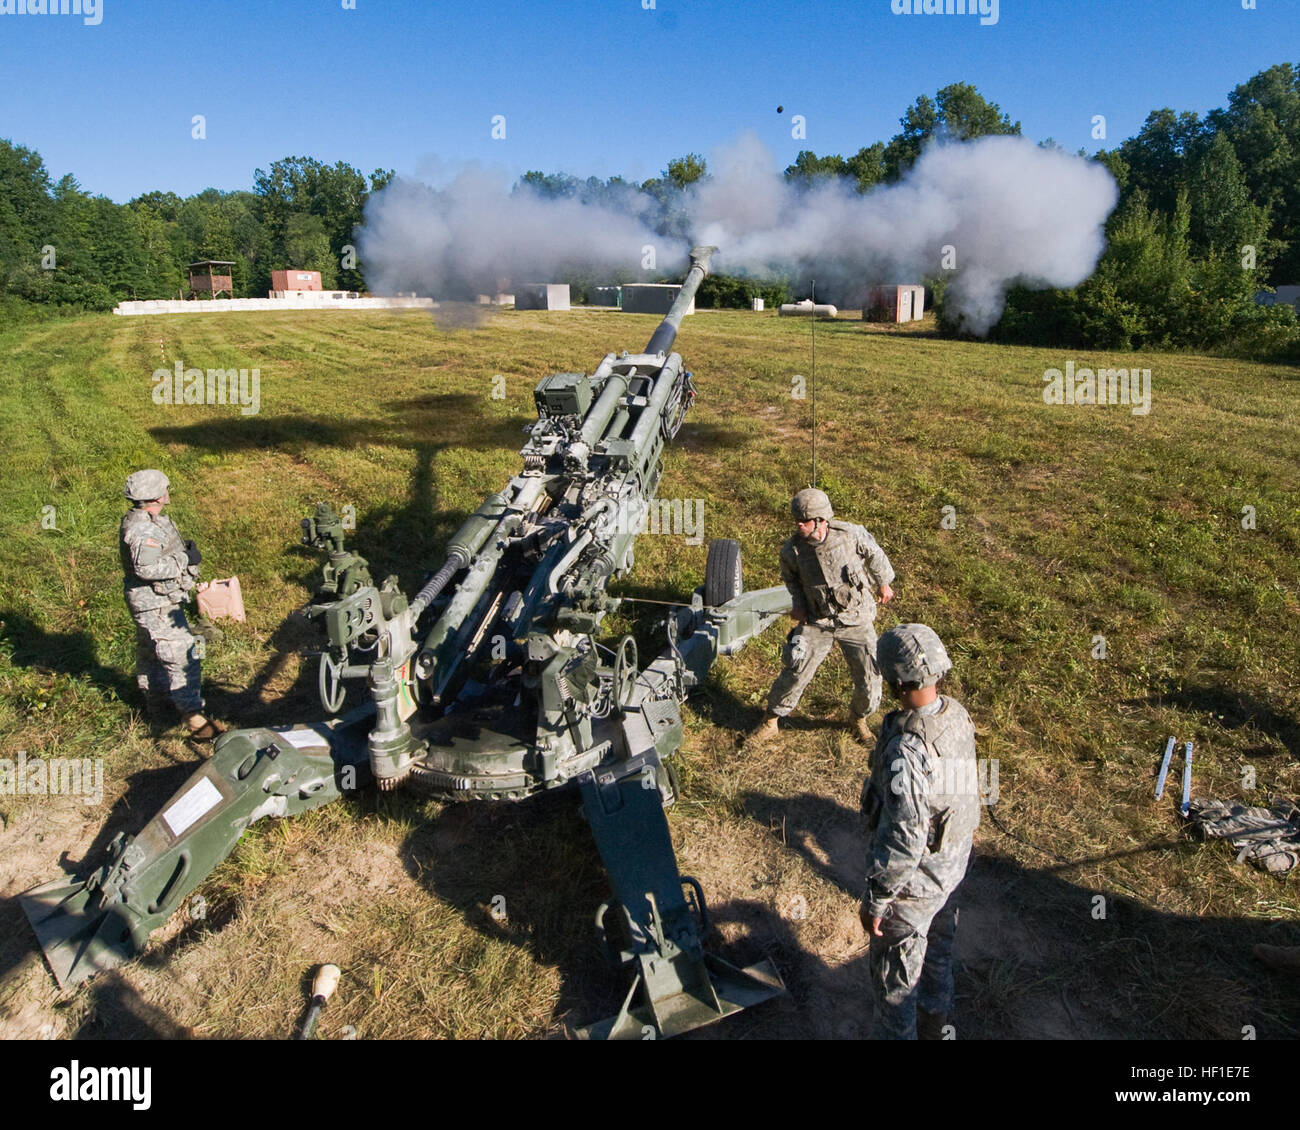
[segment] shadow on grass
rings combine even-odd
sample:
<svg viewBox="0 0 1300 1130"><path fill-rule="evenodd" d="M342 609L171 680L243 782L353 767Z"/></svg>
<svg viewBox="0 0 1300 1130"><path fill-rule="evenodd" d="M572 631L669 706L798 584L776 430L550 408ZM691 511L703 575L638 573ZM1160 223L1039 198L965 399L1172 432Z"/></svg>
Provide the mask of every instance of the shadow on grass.
<svg viewBox="0 0 1300 1130"><path fill-rule="evenodd" d="M138 694L134 679L98 661L96 640L87 632L54 633L46 631L23 612L11 608L0 611L0 639L11 648L12 661L16 666L59 673L83 679L125 702L133 702Z"/></svg>
<svg viewBox="0 0 1300 1130"><path fill-rule="evenodd" d="M1124 855L1173 850L1193 866L1204 848L1183 839L1153 843L1125 852L1032 869L995 852L986 843L976 853L957 896L962 918L957 940L957 1004L953 1021L961 1038L1048 1038L1239 1039L1248 1025L1261 1037L1294 1037L1300 1024L1300 978L1264 968L1250 953L1255 943L1300 944L1300 924L1252 918L1195 917L1153 909L1114 889L1082 886L1067 877L1068 871ZM773 909L756 904L761 920L753 931L785 974L794 997L817 1004L792 1018L793 1029L771 1030L757 1016L740 1020L741 1035L835 1039L855 1029L853 1016L867 1010L867 987L864 954L832 966L802 949ZM856 901L861 895L866 844L860 816L849 807L810 792L788 799L754 792L744 795L744 809L820 877ZM1098 895L1104 898L1105 918L1095 918ZM850 984L859 984L855 999L844 1000Z"/></svg>
<svg viewBox="0 0 1300 1130"><path fill-rule="evenodd" d="M438 510L438 492L433 469L434 459L443 449L519 450L525 442L524 427L532 421L522 416L488 416L483 413L484 398L462 393L441 393L376 404L377 415L344 420L332 417L294 416L232 416L181 427L157 427L149 432L160 443L181 444L199 450L223 453L272 449L303 459L312 449L358 450L371 447L399 447L415 454L415 466L406 501L369 507L357 513L357 527L348 540L352 549L368 559L377 583L388 573L397 572L404 588L415 589L421 577L441 564L435 559L468 512ZM501 486L496 482L484 487L484 495Z"/></svg>
<svg viewBox="0 0 1300 1130"><path fill-rule="evenodd" d="M1270 704L1248 693L1215 683L1194 685L1184 684L1179 688L1171 685L1143 699L1129 700L1128 705L1159 707L1172 706L1191 713L1212 715L1210 723L1231 731L1252 725L1266 735L1279 741L1293 759L1300 759L1300 726L1295 719L1274 709ZM1275 752L1266 746L1249 751L1252 756L1267 756Z"/></svg>
<svg viewBox="0 0 1300 1130"><path fill-rule="evenodd" d="M1300 945L1300 925L1252 918L1194 917L1164 912L1102 887L1084 886L1062 877L1060 867L1035 870L984 847L975 855L960 891L954 1023L960 1039L1143 1038L1237 1039L1250 1027L1262 1038L1294 1038L1300 1016L1300 977L1261 966L1250 954L1255 943ZM449 805L409 835L400 853L407 871L486 937L504 940L559 972L560 990L551 1012L555 1023L587 1024L616 1012L629 983L601 957L592 923L593 909L609 895L597 854L573 796L548 794L521 804ZM714 931L705 946L737 966L771 959L787 984L788 994L684 1037L688 1039L860 1039L869 1033L871 1014L867 948L855 922L843 936L844 925L786 921L774 906L757 899L737 899L709 907ZM745 799L746 809L778 835L782 808L787 846L812 863L820 852L831 858L815 870L846 892L863 845L847 846L858 816L845 806L809 793L790 801L752 792ZM81 988L91 1002L74 1038L181 1037L186 1029L144 1001L112 971ZM6 971L36 947L15 898L0 900ZM194 924L143 959L152 967L161 967L196 930L219 929L220 923ZM176 766L139 783L162 793L188 767ZM490 910L499 895L506 918L497 922ZM1094 917L1097 895L1105 897L1106 917Z"/></svg>
<svg viewBox="0 0 1300 1130"><path fill-rule="evenodd" d="M115 969L95 977L84 990L88 999L86 1014L76 1029L68 1034L71 1039L157 1039L169 1040L193 1038L194 1034L190 1029L178 1023L156 1006L149 1004Z"/></svg>
<svg viewBox="0 0 1300 1130"><path fill-rule="evenodd" d="M717 424L699 423L692 423L689 416L674 442L685 450L694 452L705 451L716 451L720 449L733 450L745 447L753 440L753 433L740 429Z"/></svg>
<svg viewBox="0 0 1300 1130"><path fill-rule="evenodd" d="M610 895L593 837L581 816L576 790L538 795L521 803L450 803L406 839L400 854L409 874L464 916L465 921L487 937L503 940L528 951L537 963L558 969L562 986L551 1016L557 1022L590 1023L617 1012L627 985L601 956L593 923L595 908ZM492 915L493 901L505 911L502 922Z"/></svg>

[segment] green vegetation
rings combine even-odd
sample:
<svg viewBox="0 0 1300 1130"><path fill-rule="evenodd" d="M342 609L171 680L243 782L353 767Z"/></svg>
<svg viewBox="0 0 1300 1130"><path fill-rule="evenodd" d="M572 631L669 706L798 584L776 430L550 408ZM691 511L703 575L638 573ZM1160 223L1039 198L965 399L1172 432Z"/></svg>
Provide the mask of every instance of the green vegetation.
<svg viewBox="0 0 1300 1130"><path fill-rule="evenodd" d="M1253 295L1264 286L1300 283L1300 68L1282 63L1252 77L1229 93L1227 107L1205 115L1156 109L1136 136L1092 155L1112 172L1121 188L1120 202L1107 224L1108 247L1093 278L1073 290L1013 290L993 338L1010 343L1077 348L1186 348L1260 360L1300 361L1300 326L1291 307L1257 307ZM84 194L70 175L53 186L37 152L0 139L0 316L34 318L56 311L107 310L123 298L172 298L183 288L185 263L208 258L232 261L236 296L265 294L273 268L319 269L325 288L364 289L363 267L346 254L370 194L383 188L394 174L381 168L367 178L342 161L330 167L308 157L289 157L255 173L253 192L208 190L184 200L167 191L148 192L123 205ZM899 181L934 137L965 139L1020 132L1020 125L968 83L953 83L907 107L894 138L865 145L850 157L803 150L785 171L787 181L808 188L828 179L842 180L861 193ZM684 242L691 234L682 194L709 176L704 157L688 152L639 185L620 177L579 179L560 172L527 171L516 187L545 196L619 207L639 189L638 209L660 235ZM774 306L803 294L791 278L748 279L713 276L699 290L700 307L747 308L756 296ZM566 276L580 301L594 285L634 281L639 273L630 269L610 279L575 271ZM946 276L927 277L931 306L942 315Z"/></svg>
<svg viewBox="0 0 1300 1130"><path fill-rule="evenodd" d="M208 259L231 261L235 297L264 296L270 287L272 270L290 267L320 271L326 288L363 289L364 281L356 266L341 266L368 197L388 183L392 171L376 170L368 179L342 161L331 167L309 158L290 157L254 173L254 192L208 190L183 200L171 191L150 191L123 205L84 193L70 174L53 185L38 152L0 140L0 315L9 320L57 311L110 310L119 300L184 297L187 263Z"/></svg>
<svg viewBox="0 0 1300 1130"><path fill-rule="evenodd" d="M1051 1034L1237 1038L1247 1023L1263 1038L1294 1033L1300 989L1252 963L1251 942L1300 942L1296 886L1236 864L1228 847L1188 840L1170 800L1153 801L1153 774L1168 734L1196 742L1195 794L1259 802L1300 792L1296 617L1300 612L1300 498L1294 369L1146 350L1125 361L1152 368L1152 411L1044 405L1042 372L1065 363L1062 351L938 339L931 324L899 332L848 320L817 327L819 476L840 512L873 530L900 573L881 625L923 619L941 632L957 665L951 686L977 722L981 756L999 761L997 820L983 823L968 900L957 1022L963 1037ZM9 468L0 491L0 753L105 758L105 804L82 809L69 798L0 797L0 843L9 895L84 859L110 810L114 829L135 830L188 775L196 756L175 730L151 734L133 698L134 631L121 599L116 537L126 472L159 465L171 475L177 523L204 548L204 577L240 575L250 618L210 647L204 675L217 716L241 725L315 717L314 670L295 653L313 638L289 617L309 596L319 561L296 546L299 520L322 497L357 506L356 549L413 588L463 516L516 471L534 383L548 372L590 368L606 349L641 346L654 318L598 311L496 314L483 329L440 329L421 315L227 315L212 318L86 317L0 331L7 366L0 397ZM344 984L321 1024L327 1039L351 1024L360 1036L538 1036L615 1009L620 982L601 968L589 918L606 891L587 831L561 797L520 806L440 806L407 791L346 802L293 822L259 824L201 890L209 910L156 942L156 957L60 999L37 957L15 901L0 905L0 1016L11 1033L30 1015L66 1034L158 1033L150 1008L192 1034L284 1037L301 1011L304 970L330 958L344 967ZM866 755L847 735L848 669L833 657L782 740L758 756L736 750L735 736L759 719L782 638L775 629L716 671L688 706L683 799L669 815L683 870L702 880L728 953L777 958L793 998L727 1022L718 1035L853 1036L865 960L855 914L862 847L855 815ZM679 344L696 376L700 398L667 458L661 496L705 499L706 536L741 540L749 588L774 583L791 490L807 481L809 401L791 398L791 375L807 373L807 326L768 315L705 311L687 319ZM150 372L179 358L188 365L260 368L262 412L152 403ZM706 547L647 535L621 593L671 600L701 581ZM495 894L506 898L506 924L486 913ZM507 377L507 399L491 399L495 374ZM956 528L941 528L942 506L955 507ZM1107 919L1092 916L1094 895L1107 898ZM637 627L656 639L653 611Z"/></svg>

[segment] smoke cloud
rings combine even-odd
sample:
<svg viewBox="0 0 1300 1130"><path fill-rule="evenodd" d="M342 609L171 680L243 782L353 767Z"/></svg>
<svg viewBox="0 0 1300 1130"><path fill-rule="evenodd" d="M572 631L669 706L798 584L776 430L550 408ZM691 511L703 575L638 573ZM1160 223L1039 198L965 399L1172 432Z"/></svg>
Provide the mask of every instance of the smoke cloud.
<svg viewBox="0 0 1300 1130"><path fill-rule="evenodd" d="M868 286L947 278L946 311L963 328L982 336L1000 317L1009 286L1072 287L1088 279L1104 249L1103 225L1119 196L1114 180L1100 164L1011 135L932 143L901 182L860 194L842 182L823 179L809 188L787 184L772 153L751 133L709 156L710 177L672 202L693 242L717 244L714 271L790 279L797 287L815 277L818 299L849 307L862 305ZM514 283L553 281L578 273L601 278L639 270L645 245L656 248L656 268L670 272L685 263L685 250L654 231L660 202L632 187L599 203L542 196L526 187L511 189L505 177L471 165L456 172L442 189L400 178L370 199L358 241L368 280L377 291L413 290L439 297L468 297Z"/></svg>
<svg viewBox="0 0 1300 1130"><path fill-rule="evenodd" d="M444 299L467 299L515 284L558 281L576 274L607 274L639 268L646 244L658 248L657 265L666 270L687 262L684 247L669 253L643 213L656 202L630 185L607 204L585 203L576 198L548 198L522 184L513 190L506 172L471 164L453 171L444 186L436 188L421 181L398 178L367 201L364 225L358 232L358 247L369 286L379 294L412 291Z"/></svg>
<svg viewBox="0 0 1300 1130"><path fill-rule="evenodd" d="M709 164L713 177L696 191L692 213L699 240L720 246L716 269L727 272L817 278L819 298L847 306L861 305L868 285L916 283L952 264L944 307L962 327L982 336L1000 318L1007 288L1018 283L1036 288L1076 286L1091 275L1104 248L1103 226L1119 195L1110 173L1099 164L1010 135L931 144L899 184L878 187L864 195L839 181L823 180L804 192L785 183L766 148L751 134L716 154Z"/></svg>

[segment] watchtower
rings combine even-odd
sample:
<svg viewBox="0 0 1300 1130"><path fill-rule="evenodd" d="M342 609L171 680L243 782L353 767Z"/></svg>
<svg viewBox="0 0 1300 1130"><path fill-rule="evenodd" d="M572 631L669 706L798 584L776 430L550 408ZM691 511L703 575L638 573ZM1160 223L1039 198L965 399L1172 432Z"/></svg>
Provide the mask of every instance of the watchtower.
<svg viewBox="0 0 1300 1130"><path fill-rule="evenodd" d="M234 261L213 261L209 260L188 264L190 297L197 297L205 293L215 300L223 291L228 299L233 297L233 283L229 268L234 266Z"/></svg>

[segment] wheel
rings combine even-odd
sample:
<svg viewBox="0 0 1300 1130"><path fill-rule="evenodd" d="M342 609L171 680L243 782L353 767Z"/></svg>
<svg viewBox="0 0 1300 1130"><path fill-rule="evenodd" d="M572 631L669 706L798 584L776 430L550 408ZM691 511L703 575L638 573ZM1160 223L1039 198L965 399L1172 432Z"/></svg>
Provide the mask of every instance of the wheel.
<svg viewBox="0 0 1300 1130"><path fill-rule="evenodd" d="M705 604L709 607L717 607L740 595L743 591L740 543L731 539L714 539L709 544L705 575Z"/></svg>

